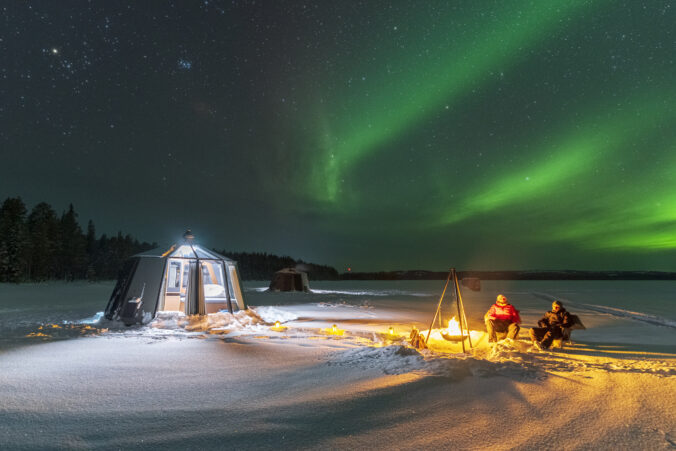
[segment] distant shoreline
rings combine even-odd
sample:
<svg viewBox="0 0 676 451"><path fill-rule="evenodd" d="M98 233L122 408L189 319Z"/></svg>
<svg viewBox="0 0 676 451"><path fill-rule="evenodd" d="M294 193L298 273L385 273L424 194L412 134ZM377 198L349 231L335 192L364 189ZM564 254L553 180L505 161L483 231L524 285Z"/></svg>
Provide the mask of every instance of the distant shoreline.
<svg viewBox="0 0 676 451"><path fill-rule="evenodd" d="M676 280L676 272L648 271L589 271L567 270L533 270L529 271L458 271L458 278L478 278L482 280ZM416 270L406 271L372 272L356 272L344 273L340 275L341 280L446 280L448 272Z"/></svg>

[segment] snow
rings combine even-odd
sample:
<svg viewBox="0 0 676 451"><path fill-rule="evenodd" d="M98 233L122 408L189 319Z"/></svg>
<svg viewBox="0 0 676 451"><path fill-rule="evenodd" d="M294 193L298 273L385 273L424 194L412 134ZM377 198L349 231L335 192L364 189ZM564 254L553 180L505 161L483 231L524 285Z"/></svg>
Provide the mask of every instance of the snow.
<svg viewBox="0 0 676 451"><path fill-rule="evenodd" d="M272 307L268 307L262 306L255 308L255 311L262 320L268 323L275 323L276 321L283 322L294 320L299 318L296 315L290 312Z"/></svg>
<svg viewBox="0 0 676 451"><path fill-rule="evenodd" d="M149 325L127 327L101 317L113 284L70 284L0 285L0 447L4 449L39 448L216 448L220 449L305 448L490 449L667 449L676 447L676 316L673 312L674 282L482 282L482 292L462 292L475 348L464 354L460 343L446 342L434 328L426 350L412 349L407 340L413 325L426 336L444 282L355 282L313 283L313 293L268 293L264 283L247 283L245 295L252 308L232 315L224 311L201 318L162 312ZM587 329L573 331L573 343L560 350L540 351L529 345L526 332L556 298L562 301L567 309L581 318ZM489 346L482 330L482 316L498 293L504 293L519 310L524 321L519 340ZM454 305L441 307L445 323L453 312ZM335 323L344 335L321 333ZM270 329L277 320L287 329L279 332Z"/></svg>

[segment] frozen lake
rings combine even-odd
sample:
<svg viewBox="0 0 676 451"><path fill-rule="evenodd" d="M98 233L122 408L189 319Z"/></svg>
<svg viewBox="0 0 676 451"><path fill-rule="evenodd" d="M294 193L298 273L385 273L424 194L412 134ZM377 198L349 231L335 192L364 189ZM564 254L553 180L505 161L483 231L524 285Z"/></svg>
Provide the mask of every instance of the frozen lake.
<svg viewBox="0 0 676 451"><path fill-rule="evenodd" d="M177 314L164 314L149 325L128 327L101 318L114 283L55 283L0 286L0 449L168 449L369 449L386 447L396 449L446 448L469 449L662 449L676 446L676 331L673 311L675 282L483 282L481 292L462 291L469 321L474 330L483 330L482 315L501 292L520 310L524 322L520 341L488 346L482 338L470 354L463 354L458 345L429 341L430 349L418 351L406 345L411 326L427 329L443 287L444 281L374 282L323 282L310 284L314 293L266 293L266 282L245 283L245 296L254 313L214 314L197 322ZM560 299L570 311L579 315L588 329L574 331L573 344L552 352L536 350L527 342L527 327L533 326L554 299ZM454 314L454 304L446 303L441 313L445 320ZM330 336L323 331L335 323L345 334ZM269 324L279 319L287 329L273 332ZM495 434L495 430L510 430L510 434ZM389 326L397 333L389 337Z"/></svg>
<svg viewBox="0 0 676 451"><path fill-rule="evenodd" d="M469 323L478 330L483 328L483 315L499 293L505 294L513 305L520 310L524 329L534 326L555 298L562 301L568 310L580 316L588 330L575 332L574 341L594 343L618 343L638 345L676 346L676 281L482 281L482 290L476 293L464 288L462 292ZM245 282L245 296L250 307L280 306L282 311L287 307L297 310L300 306L326 312L328 307L349 306L366 311L377 308L379 312L398 311L396 319L404 328L408 323L427 327L443 289L444 281L350 281L316 282L311 283L312 293L266 293L267 282ZM49 282L51 283L18 285L0 284L0 348L21 344L26 336L41 325L71 323L97 323L115 283L71 283ZM453 315L454 305L445 302L443 306L451 308L446 316Z"/></svg>

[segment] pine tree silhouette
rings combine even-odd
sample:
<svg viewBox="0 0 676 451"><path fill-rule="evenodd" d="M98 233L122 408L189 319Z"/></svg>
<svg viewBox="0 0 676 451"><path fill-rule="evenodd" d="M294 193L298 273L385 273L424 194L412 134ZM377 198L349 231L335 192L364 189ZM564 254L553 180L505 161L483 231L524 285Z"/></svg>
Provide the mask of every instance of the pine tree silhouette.
<svg viewBox="0 0 676 451"><path fill-rule="evenodd" d="M5 200L0 208L0 281L18 283L23 279L27 268L27 247L26 214L26 209L25 205L21 199L17 198L9 198Z"/></svg>
<svg viewBox="0 0 676 451"><path fill-rule="evenodd" d="M27 221L29 241L28 262L28 267L26 278L29 280L41 281L55 278L58 270L58 253L60 249L60 234L59 221L55 212L49 204L43 202L36 205L32 210Z"/></svg>

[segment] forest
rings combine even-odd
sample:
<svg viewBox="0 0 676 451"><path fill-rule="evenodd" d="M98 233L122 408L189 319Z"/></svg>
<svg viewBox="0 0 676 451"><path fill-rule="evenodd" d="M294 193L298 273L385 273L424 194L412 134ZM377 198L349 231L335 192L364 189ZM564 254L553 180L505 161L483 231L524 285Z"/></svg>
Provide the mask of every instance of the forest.
<svg viewBox="0 0 676 451"><path fill-rule="evenodd" d="M93 221L88 221L85 233L78 221L78 216L72 204L60 215L48 204L44 202L38 203L29 211L20 197L6 199L0 208L0 282L35 282L51 280L98 280L115 279L123 261L132 255L156 247L156 243L141 242L129 235L124 235L120 232L115 236L97 235Z"/></svg>
<svg viewBox="0 0 676 451"><path fill-rule="evenodd" d="M72 281L77 280L109 280L116 279L123 262L132 255L158 247L157 243L141 242L130 235L119 232L115 236L97 235L93 221L89 220L84 231L80 225L77 214L72 204L59 215L52 206L44 202L38 203L30 211L20 197L5 199L0 208L0 281L13 283L58 280ZM288 267L294 267L308 272L311 280L338 279L339 275L334 268L270 254L223 251L216 251L237 261L242 278L246 280L270 280L275 271Z"/></svg>
<svg viewBox="0 0 676 451"><path fill-rule="evenodd" d="M309 280L339 280L340 276L336 269L330 266L307 263L302 260L297 260L287 256L278 256L271 254L259 253L236 252L221 250L223 251L215 250L219 253L238 262L238 266L243 280L271 280L274 273L279 270L285 268L296 268L297 270L307 272Z"/></svg>

